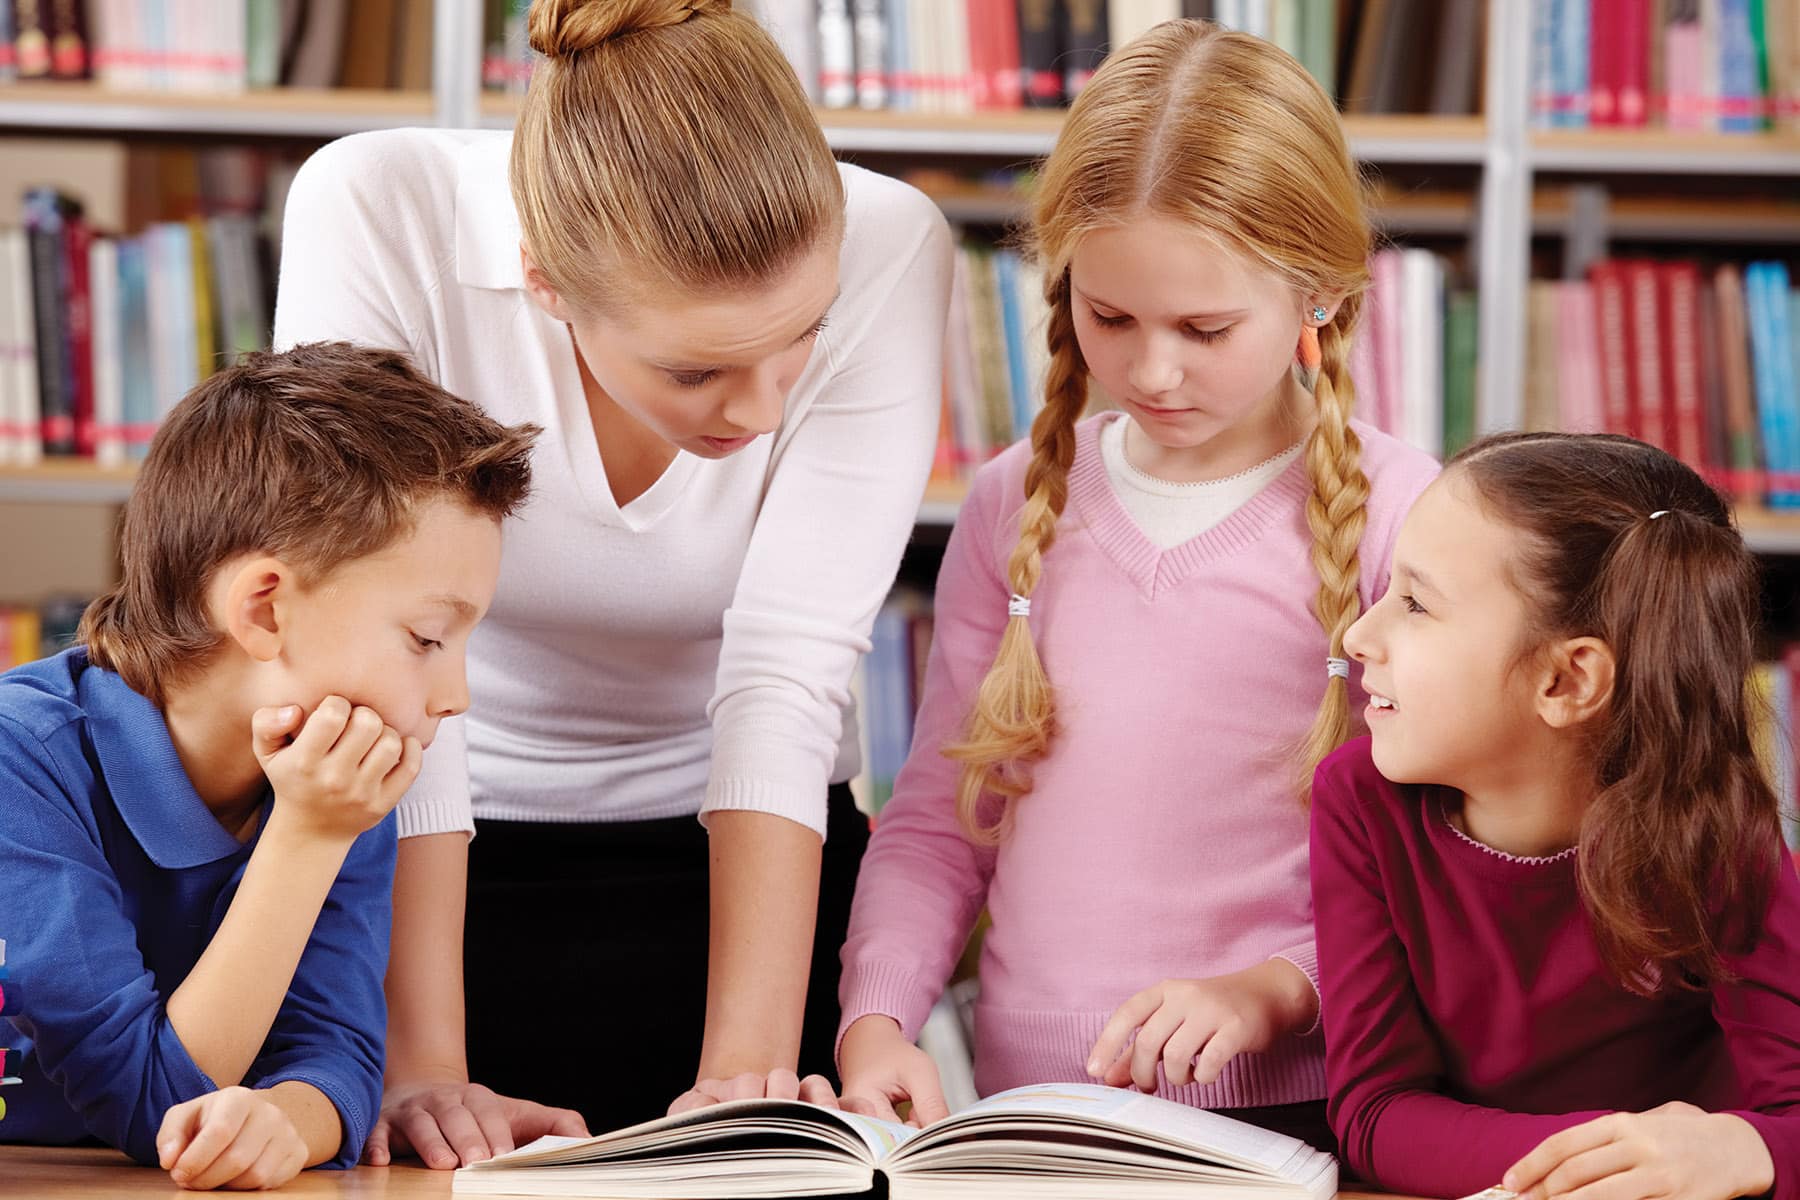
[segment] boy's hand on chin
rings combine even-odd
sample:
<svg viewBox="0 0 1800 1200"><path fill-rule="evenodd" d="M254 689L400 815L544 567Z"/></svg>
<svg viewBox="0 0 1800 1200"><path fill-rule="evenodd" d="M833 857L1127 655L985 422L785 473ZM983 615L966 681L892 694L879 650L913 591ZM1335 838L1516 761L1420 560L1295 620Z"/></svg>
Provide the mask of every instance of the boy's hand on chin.
<svg viewBox="0 0 1800 1200"><path fill-rule="evenodd" d="M299 706L258 709L252 720L254 751L280 802L273 817L296 831L329 840L349 842L378 823L392 810L417 776L423 756L418 739L399 735L371 707L355 706L341 696L327 696L302 723Z"/></svg>

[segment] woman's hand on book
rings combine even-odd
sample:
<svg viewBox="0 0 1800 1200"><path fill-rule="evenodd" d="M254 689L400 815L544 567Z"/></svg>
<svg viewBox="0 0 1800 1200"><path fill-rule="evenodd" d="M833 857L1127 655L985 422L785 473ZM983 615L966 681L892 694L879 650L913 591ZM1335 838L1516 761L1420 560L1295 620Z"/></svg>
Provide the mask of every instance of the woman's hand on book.
<svg viewBox="0 0 1800 1200"><path fill-rule="evenodd" d="M900 1121L894 1105L910 1099L912 1108L906 1123L921 1128L949 1115L937 1069L929 1055L905 1038L898 1023L891 1018L874 1013L855 1021L845 1033L839 1053L843 1088L841 1106L844 1110L889 1121Z"/></svg>
<svg viewBox="0 0 1800 1200"><path fill-rule="evenodd" d="M340 696L328 696L304 719L299 705L259 709L253 718L253 750L279 802L273 821L328 840L349 842L380 822L394 807L417 776L423 758L419 740L399 735L373 708L355 706Z"/></svg>
<svg viewBox="0 0 1800 1200"><path fill-rule="evenodd" d="M766 1073L746 1072L728 1079L702 1079L673 1102L667 1113L672 1116L732 1100L768 1098L800 1101L837 1109L838 1102L828 1080L818 1075L810 1075L801 1080L792 1069L777 1068Z"/></svg>
<svg viewBox="0 0 1800 1200"><path fill-rule="evenodd" d="M1159 1064L1170 1086L1214 1083L1234 1055L1267 1050L1278 1038L1308 1028L1316 1018L1317 996L1305 974L1285 959L1272 959L1241 972L1203 980L1171 979L1137 993L1114 1013L1094 1046L1087 1066L1088 1074L1114 1087L1133 1085L1148 1093L1157 1090Z"/></svg>
<svg viewBox="0 0 1800 1200"><path fill-rule="evenodd" d="M1672 1102L1643 1113L1613 1113L1553 1134L1505 1173L1503 1186L1519 1194L1522 1200L1543 1200L1572 1194L1606 1200L1645 1200L1654 1196L1674 1200L1716 1200L1764 1194L1774 1185L1774 1168L1768 1148L1754 1126L1736 1115L1709 1113L1688 1103Z"/></svg>
<svg viewBox="0 0 1800 1200"><path fill-rule="evenodd" d="M227 1187L238 1191L281 1187L307 1166L308 1146L287 1113L262 1092L235 1085L175 1106L167 1110L156 1141L159 1164L180 1187L196 1191Z"/></svg>
<svg viewBox="0 0 1800 1200"><path fill-rule="evenodd" d="M376 1166L387 1166L395 1157L414 1152L427 1167L447 1170L494 1157L549 1134L578 1137L590 1135L580 1113L496 1094L487 1087L462 1080L434 1080L388 1086L384 1092L380 1116L364 1147L363 1162Z"/></svg>

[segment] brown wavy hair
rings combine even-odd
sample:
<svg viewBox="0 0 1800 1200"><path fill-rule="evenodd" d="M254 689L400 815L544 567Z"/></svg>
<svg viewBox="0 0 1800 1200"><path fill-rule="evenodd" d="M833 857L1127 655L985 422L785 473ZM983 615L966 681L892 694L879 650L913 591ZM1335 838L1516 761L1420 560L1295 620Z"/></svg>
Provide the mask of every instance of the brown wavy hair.
<svg viewBox="0 0 1800 1200"><path fill-rule="evenodd" d="M304 581L315 581L347 561L379 551L410 531L419 504L443 496L499 521L527 499L535 425L504 426L424 377L402 353L336 343L302 344L282 353L254 352L204 381L175 406L156 433L123 515L120 534L121 581L86 608L77 633L93 664L116 672L135 690L161 706L171 688L201 671L224 639L207 612L206 593L213 574L223 563L245 553L268 553L294 565Z"/></svg>
<svg viewBox="0 0 1800 1200"><path fill-rule="evenodd" d="M1360 465L1361 442L1349 423L1356 398L1348 367L1351 340L1370 281L1367 264L1373 241L1366 190L1332 100L1296 59L1267 41L1196 20L1164 22L1108 57L1072 106L1040 179L1027 244L1044 268L1049 359L1044 407L1033 423L1019 536L1006 568L1010 590L1028 598L1038 585L1067 497L1067 477L1075 455L1075 427L1088 401L1088 371L1076 337L1068 268L1081 237L1148 212L1172 217L1278 275L1298 294L1344 297L1332 320L1318 330L1322 364L1311 382L1317 421L1303 452L1312 487L1306 510L1319 586L1313 606L1322 630L1320 658L1343 657L1343 636L1361 613L1359 554L1370 485ZM1031 764L1046 754L1055 734L1055 696L1024 617L1011 618L960 740L943 752L962 763L957 810L966 835L985 845L999 841L1010 826L1013 803L1031 790ZM1313 724L1297 756L1294 786L1304 796L1318 762L1345 740L1351 729L1348 684L1328 677Z"/></svg>
<svg viewBox="0 0 1800 1200"><path fill-rule="evenodd" d="M1532 647L1577 636L1604 640L1617 659L1610 705L1586 730L1599 793L1582 820L1577 853L1581 897L1605 961L1620 984L1646 994L1703 987L1731 977L1724 957L1754 945L1776 884L1781 848L1778 801L1753 750L1754 703L1749 690L1760 616L1759 565L1734 526L1728 503L1688 467L1664 451L1621 436L1515 432L1484 438L1455 457L1445 470L1468 481L1485 512L1523 534L1524 551L1512 566L1530 611Z"/></svg>

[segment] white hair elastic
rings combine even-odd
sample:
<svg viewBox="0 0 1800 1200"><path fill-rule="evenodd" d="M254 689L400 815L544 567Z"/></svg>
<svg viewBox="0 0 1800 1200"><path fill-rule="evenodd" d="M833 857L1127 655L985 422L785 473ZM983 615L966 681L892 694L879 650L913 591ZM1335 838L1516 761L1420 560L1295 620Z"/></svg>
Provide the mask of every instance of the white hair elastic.
<svg viewBox="0 0 1800 1200"><path fill-rule="evenodd" d="M1009 617L1028 617L1031 610L1031 602L1029 598L1015 593L1011 595L1008 607Z"/></svg>
<svg viewBox="0 0 1800 1200"><path fill-rule="evenodd" d="M1328 657L1326 661L1327 665L1328 678L1337 678L1348 679L1350 664L1348 660L1342 658Z"/></svg>
<svg viewBox="0 0 1800 1200"><path fill-rule="evenodd" d="M1664 516L1668 515L1669 510L1659 510L1651 513L1649 519L1654 520Z"/></svg>

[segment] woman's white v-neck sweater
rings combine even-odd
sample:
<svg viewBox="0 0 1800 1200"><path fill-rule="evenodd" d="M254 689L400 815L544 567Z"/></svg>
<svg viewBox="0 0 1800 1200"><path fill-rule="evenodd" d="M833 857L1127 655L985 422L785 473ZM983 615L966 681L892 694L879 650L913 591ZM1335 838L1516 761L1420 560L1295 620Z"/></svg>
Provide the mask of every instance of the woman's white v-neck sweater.
<svg viewBox="0 0 1800 1200"><path fill-rule="evenodd" d="M418 129L355 135L319 150L298 173L288 200L275 330L277 347L330 338L407 349L429 376L504 422L534 421L546 429L533 455L533 496L505 529L500 586L468 649L470 712L444 722L399 813L402 836L473 828L472 816L552 822L638 820L739 808L781 814L824 834L826 783L853 777L859 766L849 680L909 536L932 455L940 407L942 341L952 262L950 233L933 203L906 184L847 165L840 168L848 200L838 300L792 394L780 429L718 462L680 453L654 486L622 509L615 504L601 463L568 331L534 305L522 288L518 222L506 180L510 134Z"/></svg>

